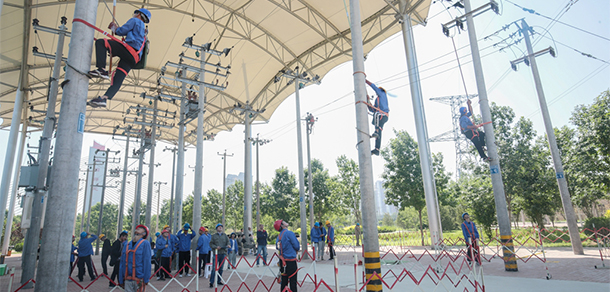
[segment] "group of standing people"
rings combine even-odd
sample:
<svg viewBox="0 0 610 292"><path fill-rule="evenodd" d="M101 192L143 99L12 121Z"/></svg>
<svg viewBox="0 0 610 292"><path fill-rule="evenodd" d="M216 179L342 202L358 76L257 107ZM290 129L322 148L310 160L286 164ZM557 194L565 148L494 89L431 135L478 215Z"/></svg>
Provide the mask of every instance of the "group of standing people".
<svg viewBox="0 0 610 292"><path fill-rule="evenodd" d="M326 220L325 225L321 222L315 222L314 226L311 230L310 234L312 245L316 250L316 256L318 260L324 260L325 243L328 247L330 256L329 260L333 260L335 255L334 246L335 240L334 227L332 227L330 221Z"/></svg>

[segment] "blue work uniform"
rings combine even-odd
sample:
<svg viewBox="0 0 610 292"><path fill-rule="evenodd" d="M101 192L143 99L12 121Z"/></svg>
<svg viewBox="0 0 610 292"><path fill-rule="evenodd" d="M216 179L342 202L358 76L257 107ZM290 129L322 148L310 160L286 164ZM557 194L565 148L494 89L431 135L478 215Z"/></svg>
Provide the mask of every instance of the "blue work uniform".
<svg viewBox="0 0 610 292"><path fill-rule="evenodd" d="M132 241L126 241L123 245L119 266L120 264L119 273L119 284L125 284L125 274L128 277L134 277L143 280L144 283L148 283L151 275L151 246L149 241L143 238L135 243ZM135 260L135 272L134 274L133 264ZM127 256L127 250L131 250ZM135 253L131 251L136 248Z"/></svg>

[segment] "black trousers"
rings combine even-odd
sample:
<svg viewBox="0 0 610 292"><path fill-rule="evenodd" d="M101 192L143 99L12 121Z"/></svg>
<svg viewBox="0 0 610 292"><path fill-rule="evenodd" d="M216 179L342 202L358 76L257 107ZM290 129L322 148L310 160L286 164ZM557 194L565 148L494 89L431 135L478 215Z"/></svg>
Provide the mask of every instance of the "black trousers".
<svg viewBox="0 0 610 292"><path fill-rule="evenodd" d="M124 45L122 43L112 40L97 39L95 43L96 51L96 67L104 69L106 66L106 55L109 50L105 44L107 40L113 57L119 57L120 59L115 73L112 77L111 85L105 93L104 95L108 97L108 99L112 99L119 90L126 76L129 72L136 64L134 58Z"/></svg>
<svg viewBox="0 0 610 292"><path fill-rule="evenodd" d="M486 146L485 141L485 133L477 130L470 130L470 129L464 131L464 135L473 142L473 143L479 154L482 159L487 159L487 156L482 148Z"/></svg>
<svg viewBox="0 0 610 292"><path fill-rule="evenodd" d="M286 266L284 266L280 265L281 279L281 290L279 291L284 291L285 287L289 284L289 288L291 292L297 292L297 262L295 261L286 261Z"/></svg>
<svg viewBox="0 0 610 292"><path fill-rule="evenodd" d="M160 273L159 272L161 278L170 278L170 277L169 273L171 272L170 263L170 258L168 257L161 257L161 267L162 267L166 270L161 270Z"/></svg>
<svg viewBox="0 0 610 292"><path fill-rule="evenodd" d="M102 255L101 258L101 263L103 271L103 272L105 275L109 275L107 269L107 265L108 255Z"/></svg>
<svg viewBox="0 0 610 292"><path fill-rule="evenodd" d="M377 112L373 115L373 119L372 123L375 127L375 133L377 133L377 136L375 142L375 149L380 150L381 142L381 138L384 124L388 121L388 116L382 114L378 112Z"/></svg>
<svg viewBox="0 0 610 292"><path fill-rule="evenodd" d="M467 253L467 259L470 264L473 260L472 256L473 257L474 255L474 260L479 264L481 264L481 260L480 258L478 245L476 242L476 241L471 244L467 243L467 248L468 246Z"/></svg>
<svg viewBox="0 0 610 292"><path fill-rule="evenodd" d="M115 282L115 284L118 284L118 277L120 266L120 260L117 259L115 263L114 264L112 273L111 278L111 280Z"/></svg>
<svg viewBox="0 0 610 292"><path fill-rule="evenodd" d="M180 274L188 274L189 272L189 268L187 267L185 267L184 268L185 264L190 264L190 251L180 251L179 254L179 265L178 269L182 269L180 272Z"/></svg>
<svg viewBox="0 0 610 292"><path fill-rule="evenodd" d="M85 266L86 264L89 275L91 279L95 279L95 275L94 274L91 260L91 256L89 255L89 256L78 257L78 267L79 271L78 272L78 276L79 280L82 280L85 273Z"/></svg>
<svg viewBox="0 0 610 292"><path fill-rule="evenodd" d="M208 263L210 263L210 252L206 253L208 254L199 254L199 260L198 267L199 275L201 275L204 273L205 265Z"/></svg>
<svg viewBox="0 0 610 292"><path fill-rule="evenodd" d="M328 245L329 249L330 258L331 260L334 259L334 258L336 254L334 248L335 247L331 244Z"/></svg>

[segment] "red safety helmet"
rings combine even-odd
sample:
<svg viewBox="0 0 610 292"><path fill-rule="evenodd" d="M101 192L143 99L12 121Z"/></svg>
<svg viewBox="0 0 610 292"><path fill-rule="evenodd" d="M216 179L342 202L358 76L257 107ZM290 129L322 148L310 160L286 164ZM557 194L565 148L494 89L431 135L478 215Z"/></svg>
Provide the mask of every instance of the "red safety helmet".
<svg viewBox="0 0 610 292"><path fill-rule="evenodd" d="M200 227L199 230L203 232L207 231L208 230L204 227Z"/></svg>
<svg viewBox="0 0 610 292"><path fill-rule="evenodd" d="M147 238L149 234L149 230L147 226L143 225L139 225L135 227L137 228L136 229L140 228L144 228L146 232L146 234L143 238L143 239L147 239Z"/></svg>
<svg viewBox="0 0 610 292"><path fill-rule="evenodd" d="M273 227L276 229L274 230L280 231L280 230L283 220L280 219L280 220L275 221L273 225Z"/></svg>

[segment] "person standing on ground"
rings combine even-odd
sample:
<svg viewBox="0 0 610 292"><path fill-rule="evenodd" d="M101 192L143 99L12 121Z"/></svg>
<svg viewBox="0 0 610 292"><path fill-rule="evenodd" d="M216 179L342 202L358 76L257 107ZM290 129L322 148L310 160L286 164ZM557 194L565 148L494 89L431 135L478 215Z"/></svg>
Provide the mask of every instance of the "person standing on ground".
<svg viewBox="0 0 610 292"><path fill-rule="evenodd" d="M111 251L111 245L110 241L104 234L100 234L99 239L103 242L101 258L101 264L103 269L103 273L108 276L109 275L107 269L107 261Z"/></svg>
<svg viewBox="0 0 610 292"><path fill-rule="evenodd" d="M359 223L356 223L356 225L354 229L356 240L356 246L360 246L360 240L361 232L361 228Z"/></svg>
<svg viewBox="0 0 610 292"><path fill-rule="evenodd" d="M289 224L281 219L274 222L274 228L279 232L280 232L276 240L276 248L279 252L280 261L281 287L280 291L284 291L285 287L289 285L290 292L297 292L297 253L300 249L300 245L294 233L288 229Z"/></svg>
<svg viewBox="0 0 610 292"><path fill-rule="evenodd" d="M378 87L373 83L365 79L366 84L367 84L374 90L378 97L375 100L374 105L367 103L369 111L373 113L373 119L372 123L375 127L375 130L371 137L375 137L375 148L371 152L372 155L380 155L381 139L382 133L384 125L389 119L389 109L386 90L382 87Z"/></svg>
<svg viewBox="0 0 610 292"><path fill-rule="evenodd" d="M78 244L78 266L79 270L78 275L79 281L82 282L83 281L83 277L85 273L85 264L92 282L95 280L95 277L92 265L91 258L93 254L92 242L93 242L98 238L96 235L87 233L88 232L82 232L80 235L81 238Z"/></svg>
<svg viewBox="0 0 610 292"><path fill-rule="evenodd" d="M468 108L464 107L460 107L460 112L461 116L459 120L460 122L460 127L462 132L468 139L472 141L480 156L483 160L488 162L492 160L485 153L485 133L478 130L480 125L474 125L469 117L472 115L472 111L471 100L468 100L467 103Z"/></svg>
<svg viewBox="0 0 610 292"><path fill-rule="evenodd" d="M210 243L211 237L208 232L207 228L203 227L200 227L199 232L200 235L198 239L197 249L195 249L199 251L199 261L198 265L199 277L203 276L205 267L210 261Z"/></svg>
<svg viewBox="0 0 610 292"><path fill-rule="evenodd" d="M238 251L238 246L235 232L230 235L230 247L228 250L228 255L230 264L227 269L235 269L236 267L236 255Z"/></svg>
<svg viewBox="0 0 610 292"><path fill-rule="evenodd" d="M171 278L170 274L171 272L170 259L174 250L174 246L171 242L169 230L166 229L162 231L161 236L157 238L156 243L156 247L157 253L160 253L160 264L162 268L158 275L158 280L164 281L167 278Z"/></svg>
<svg viewBox="0 0 610 292"><path fill-rule="evenodd" d="M259 227L257 231L257 256L256 265L258 268L260 258L264 259L263 260L263 265L267 267L267 247L268 235L266 231L264 229L264 225L259 223Z"/></svg>
<svg viewBox="0 0 610 292"><path fill-rule="evenodd" d="M145 291L145 287L148 283L151 275L151 247L150 243L147 239L149 235L149 229L144 225L137 225L132 240L123 244L120 261L119 280L119 284L124 288L125 292L141 292Z"/></svg>
<svg viewBox="0 0 610 292"><path fill-rule="evenodd" d="M113 266L113 270L112 274L110 278L109 285L111 288L117 286L112 281L118 280L118 276L120 267L120 258L122 250L122 245L127 239L128 235L128 231L122 231L119 235L118 239L113 243L110 256L110 261L109 266Z"/></svg>
<svg viewBox="0 0 610 292"><path fill-rule="evenodd" d="M328 229L328 236L326 242L328 244L330 257L329 260L333 260L336 254L335 255L334 246L335 240L334 229L331 225L330 221L326 220L326 225Z"/></svg>
<svg viewBox="0 0 610 292"><path fill-rule="evenodd" d="M223 232L225 227L219 222L216 226L216 233L211 236L210 245L211 250L216 252L216 258L212 257L211 259L213 266L212 273L210 279L210 287L213 287L216 269L216 265L218 265L218 272L219 276L217 280L218 285L223 285L221 277L223 273L224 260L227 252L227 249L230 248L229 237Z"/></svg>
<svg viewBox="0 0 610 292"><path fill-rule="evenodd" d="M110 39L98 39L95 41L96 55L96 69L88 72L90 76L106 79L110 79L109 72L105 70L107 52L111 52L112 56L121 58L112 78L111 85L103 95L90 101L90 105L94 107L106 107L106 101L112 99L119 90L126 76L142 57L146 40L146 31L145 24L149 23L151 16L150 10L143 8L134 11L133 17L120 27L113 21L109 26L113 33L126 37L124 42L120 42Z"/></svg>
<svg viewBox="0 0 610 292"><path fill-rule="evenodd" d="M321 253L320 260L324 260L324 256L325 242L327 234L327 232L322 221L320 221L319 224L320 226L321 236L319 244L320 245L319 249L319 253Z"/></svg>
<svg viewBox="0 0 610 292"><path fill-rule="evenodd" d="M179 270L179 278L184 274L188 277L190 276L189 269L185 265L190 263L191 241L195 236L195 232L191 228L189 223L185 223L182 230L177 233L178 242L179 264L178 268ZM188 233L190 229L191 233Z"/></svg>
<svg viewBox="0 0 610 292"><path fill-rule="evenodd" d="M318 260L320 260L319 243L321 235L319 224L318 222L315 222L314 227L311 229L310 236L312 244L312 247L316 249L315 252L314 257L315 255Z"/></svg>
<svg viewBox="0 0 610 292"><path fill-rule="evenodd" d="M70 258L70 264L69 273L69 277L71 277L72 269L75 259L76 254L77 256L77 248L74 244L75 237L73 234L72 237L71 249Z"/></svg>
<svg viewBox="0 0 610 292"><path fill-rule="evenodd" d="M481 264L478 245L479 235L478 231L474 222L472 222L468 213L463 213L462 216L463 221L461 225L462 230L464 238L468 248L467 253L467 259L470 265L473 260L473 255L478 266Z"/></svg>

